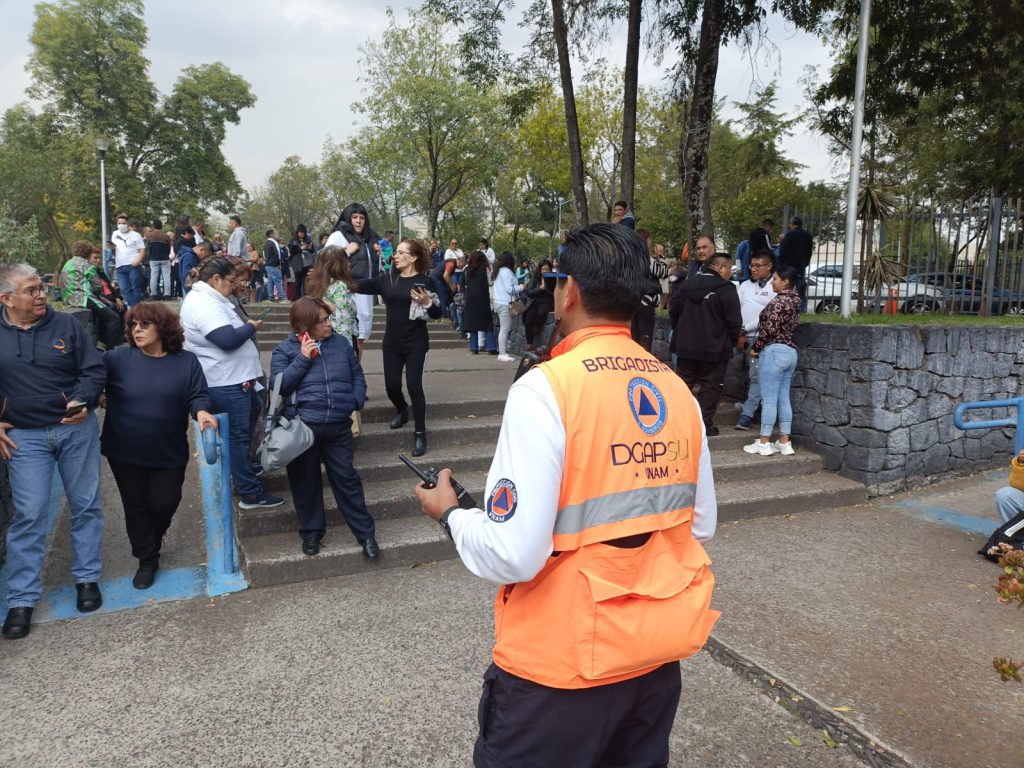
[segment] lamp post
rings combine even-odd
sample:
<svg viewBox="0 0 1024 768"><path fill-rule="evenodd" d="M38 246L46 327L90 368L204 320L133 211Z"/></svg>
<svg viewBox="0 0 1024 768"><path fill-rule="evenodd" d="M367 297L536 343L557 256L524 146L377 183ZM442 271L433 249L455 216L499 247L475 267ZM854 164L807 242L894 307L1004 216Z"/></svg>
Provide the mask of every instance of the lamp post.
<svg viewBox="0 0 1024 768"><path fill-rule="evenodd" d="M101 251L104 255L104 261L103 266L104 272L108 272L108 266L105 256L108 239L107 226L107 204L105 173L105 158L106 152L111 142L106 137L97 137L93 143L98 151L100 160L100 174L101 220L102 242Z"/></svg>

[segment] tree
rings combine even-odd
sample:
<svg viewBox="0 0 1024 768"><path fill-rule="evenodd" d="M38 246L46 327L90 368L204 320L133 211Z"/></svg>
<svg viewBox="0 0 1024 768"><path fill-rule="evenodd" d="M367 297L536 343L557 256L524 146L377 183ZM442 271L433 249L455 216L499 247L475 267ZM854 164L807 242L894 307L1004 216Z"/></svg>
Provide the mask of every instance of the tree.
<svg viewBox="0 0 1024 768"><path fill-rule="evenodd" d="M436 235L441 211L499 171L500 145L493 139L504 118L500 108L500 101L493 89L481 91L462 75L453 57L437 55L436 39L447 34L438 19L412 13L406 26L399 25L393 15L381 40L368 43L361 48L368 98L352 106L360 113L374 115L376 129L386 136L395 160L411 180L410 198L427 219L430 238ZM390 55L393 50L402 50L402 56Z"/></svg>
<svg viewBox="0 0 1024 768"><path fill-rule="evenodd" d="M283 233L293 233L300 224L305 224L315 238L318 231L326 231L334 222L337 214L329 204L319 169L316 165L303 164L298 156L289 156L268 179L266 185L256 191L244 208L244 220L255 228L254 235L257 242L262 230L273 227Z"/></svg>
<svg viewBox="0 0 1024 768"><path fill-rule="evenodd" d="M241 187L221 151L227 123L239 123L241 110L256 102L246 82L221 64L185 68L168 97L161 97L149 76L149 63L143 53L148 37L140 0L64 0L36 5L37 16L31 36L33 50L27 67L35 80L28 93L43 103L43 114L36 118L37 127L66 150L60 159L66 164L58 167L65 173L88 168L87 174L55 180L44 197L73 205L59 212L73 222L98 220L94 214L99 191L77 181L95 176L92 137L104 136L114 141L106 157L112 211L122 208L139 217L195 212L211 207L230 208L236 204ZM82 204L83 195L71 187L88 192L88 204ZM11 121L25 121L24 115L11 115ZM55 230L50 233L59 241L64 236Z"/></svg>
<svg viewBox="0 0 1024 768"><path fill-rule="evenodd" d="M571 183L577 218L577 224L582 227L588 225L588 211L582 150L569 52L568 31L563 0L551 0L554 38L557 51L558 63L567 130L571 170Z"/></svg>

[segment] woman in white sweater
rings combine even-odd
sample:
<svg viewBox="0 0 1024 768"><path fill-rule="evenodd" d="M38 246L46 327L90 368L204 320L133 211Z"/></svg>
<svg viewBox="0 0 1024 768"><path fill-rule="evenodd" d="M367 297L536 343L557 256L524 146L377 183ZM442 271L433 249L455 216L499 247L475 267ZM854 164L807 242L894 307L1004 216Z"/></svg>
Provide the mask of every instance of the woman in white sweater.
<svg viewBox="0 0 1024 768"><path fill-rule="evenodd" d="M510 308L511 303L517 298L523 289L516 276L514 256L506 250L497 261L494 268L493 300L494 308L499 317L498 356L498 362L511 362L515 359L508 354L508 339L511 331L512 319Z"/></svg>

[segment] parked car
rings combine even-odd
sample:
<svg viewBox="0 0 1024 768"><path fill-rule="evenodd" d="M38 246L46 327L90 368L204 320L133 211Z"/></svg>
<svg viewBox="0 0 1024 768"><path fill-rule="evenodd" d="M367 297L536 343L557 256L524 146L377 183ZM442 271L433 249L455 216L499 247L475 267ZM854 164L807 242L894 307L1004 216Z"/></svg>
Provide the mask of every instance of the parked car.
<svg viewBox="0 0 1024 768"><path fill-rule="evenodd" d="M976 275L934 272L909 275L907 279L915 284L946 290L950 294L949 305L954 312L969 313L976 313L980 311L983 293L983 278ZM1019 291L1010 291L994 285L992 292L991 301L992 314L1004 314L1014 316L1024 316L1024 295Z"/></svg>
<svg viewBox="0 0 1024 768"><path fill-rule="evenodd" d="M872 304L883 303L895 298L898 311L907 314L919 314L945 310L951 294L943 288L902 279L891 286L883 285L881 291L864 297L865 302ZM840 308L842 265L833 263L819 265L811 264L807 273L807 311L811 313L838 313ZM860 294L856 264L851 297L855 302ZM895 296L890 295L895 290Z"/></svg>

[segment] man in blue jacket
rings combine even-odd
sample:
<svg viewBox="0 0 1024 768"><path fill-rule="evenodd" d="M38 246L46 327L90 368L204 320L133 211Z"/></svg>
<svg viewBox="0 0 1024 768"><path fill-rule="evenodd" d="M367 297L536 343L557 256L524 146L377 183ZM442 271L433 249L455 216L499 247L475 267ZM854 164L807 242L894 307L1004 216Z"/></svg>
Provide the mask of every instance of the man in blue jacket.
<svg viewBox="0 0 1024 768"><path fill-rule="evenodd" d="M105 365L85 330L71 314L57 313L48 306L39 274L29 264L0 264L0 434L0 457L7 461L15 511L7 535L8 613L0 634L9 640L25 637L29 632L32 613L42 595L42 574L46 549L49 501L54 469L59 468L71 515L71 533L74 552L72 570L78 594L77 607L80 612L94 611L103 604L99 586L103 524L99 487L100 454L98 423L93 410L105 383Z"/></svg>

